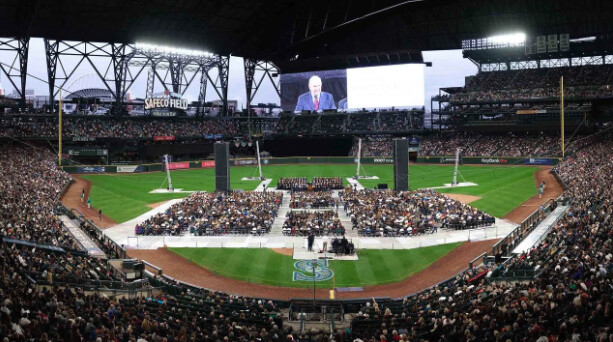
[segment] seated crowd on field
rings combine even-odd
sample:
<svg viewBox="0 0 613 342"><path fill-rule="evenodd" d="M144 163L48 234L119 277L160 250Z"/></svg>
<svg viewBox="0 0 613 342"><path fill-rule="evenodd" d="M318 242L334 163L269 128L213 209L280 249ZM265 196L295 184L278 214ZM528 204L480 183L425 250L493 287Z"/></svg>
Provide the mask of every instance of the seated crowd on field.
<svg viewBox="0 0 613 342"><path fill-rule="evenodd" d="M289 207L296 209L314 209L335 207L337 205L337 201L332 195L332 191L316 191L314 192L294 192L291 196Z"/></svg>
<svg viewBox="0 0 613 342"><path fill-rule="evenodd" d="M342 177L313 177L312 184L313 190L317 191L326 190L339 189L343 189Z"/></svg>
<svg viewBox="0 0 613 342"><path fill-rule="evenodd" d="M276 188L280 190L290 190L295 191L302 190L306 190L308 186L307 179L303 177L301 178L289 178L281 177L278 181L277 186Z"/></svg>
<svg viewBox="0 0 613 342"><path fill-rule="evenodd" d="M304 177L300 178L287 178L281 177L278 182L277 189L283 190L298 191L306 190L313 191L318 191L338 189L343 189L342 177L314 177L310 183Z"/></svg>
<svg viewBox="0 0 613 342"><path fill-rule="evenodd" d="M253 234L261 234L269 232L281 202L283 194L279 192L236 192L226 195L219 193L205 193L199 192L189 196L184 200L153 216L142 223L136 225L135 230L136 235L181 235L187 232L198 235Z"/></svg>
<svg viewBox="0 0 613 342"><path fill-rule="evenodd" d="M345 229L340 220L337 213L331 210L327 210L323 211L291 211L287 213L282 231L284 235L293 235L306 236L312 233L317 236L335 235L339 236L344 235Z"/></svg>
<svg viewBox="0 0 613 342"><path fill-rule="evenodd" d="M373 190L367 189L363 190L347 190L341 193L341 198L344 208L351 219L353 225L352 229L357 229L361 235L367 236L412 235L435 232L438 228L467 229L482 226L488 226L494 224L494 218L488 214L432 190L423 190L402 192Z"/></svg>

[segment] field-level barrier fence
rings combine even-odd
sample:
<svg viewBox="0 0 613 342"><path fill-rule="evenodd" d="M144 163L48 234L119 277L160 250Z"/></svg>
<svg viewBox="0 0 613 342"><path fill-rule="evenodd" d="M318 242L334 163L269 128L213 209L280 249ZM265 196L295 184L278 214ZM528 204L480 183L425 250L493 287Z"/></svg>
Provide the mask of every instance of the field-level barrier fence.
<svg viewBox="0 0 613 342"><path fill-rule="evenodd" d="M500 254L506 256L512 250L529 234L535 229L538 225L554 208L554 203L558 203L563 196L559 196L556 200L552 198L548 200L523 221L522 221L520 225L495 244L492 248L492 255Z"/></svg>
<svg viewBox="0 0 613 342"><path fill-rule="evenodd" d="M164 171L163 163L152 163L150 164L126 165L78 165L62 166L63 170L69 173L83 174L90 173L135 173ZM538 166L557 165L561 158L553 157L540 157L536 158L524 157L491 157L462 157L462 164L501 165L513 166L524 165ZM296 157L275 157L261 158L261 165L323 164L357 164L357 157L337 157L300 156ZM191 161L178 161L170 164L172 170L203 168L214 168L214 160L193 160ZM451 165L455 163L455 156L424 156L417 158L416 163ZM375 157L361 157L360 163L365 164L376 165L393 164L393 158L389 156L379 156ZM231 158L229 166L257 166L257 158Z"/></svg>
<svg viewBox="0 0 613 342"><path fill-rule="evenodd" d="M69 209L62 204L60 207L62 212L67 215L71 219L77 219L81 223L85 222L93 229L89 230L82 230L99 245L105 253L109 254L111 252L108 256L110 258L119 258L123 259L127 257L126 250L121 246L120 246L107 236L103 232L96 224L85 216L79 209L75 208Z"/></svg>

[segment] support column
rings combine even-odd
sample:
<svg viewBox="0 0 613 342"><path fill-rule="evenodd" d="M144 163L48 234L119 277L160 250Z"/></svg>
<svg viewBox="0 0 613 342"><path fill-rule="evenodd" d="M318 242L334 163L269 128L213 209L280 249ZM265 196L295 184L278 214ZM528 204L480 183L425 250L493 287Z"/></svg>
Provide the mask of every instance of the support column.
<svg viewBox="0 0 613 342"><path fill-rule="evenodd" d="M153 94L154 90L155 77L155 73L154 68L155 70L156 64L152 61L152 65L148 72L147 83L146 94L146 98L151 98Z"/></svg>
<svg viewBox="0 0 613 342"><path fill-rule="evenodd" d="M228 92L228 86L229 66L229 62L230 56L223 56L219 55L218 58L219 82L220 82L222 106L222 115L229 116L228 109L228 100L227 96Z"/></svg>
<svg viewBox="0 0 613 342"><path fill-rule="evenodd" d="M183 64L181 58L170 58L169 61L170 75L171 73L172 91L175 93L181 93L181 86L183 74Z"/></svg>
<svg viewBox="0 0 613 342"><path fill-rule="evenodd" d="M204 105L206 101L206 95L208 80L207 74L207 70L206 66L202 65L201 68L200 88L199 93L198 102L197 115L200 116L204 116Z"/></svg>
<svg viewBox="0 0 613 342"><path fill-rule="evenodd" d="M244 71L245 75L246 97L246 103L247 115L250 116L251 112L251 104L254 94L253 90L254 86L254 78L256 66L257 62L248 58L244 58Z"/></svg>
<svg viewBox="0 0 613 342"><path fill-rule="evenodd" d="M8 51L15 52L16 56L11 61L4 64L0 64L0 77L4 74L6 78L13 88L18 94L21 108L26 108L26 96L25 92L26 88L27 68L29 44L29 37L18 37L16 38L0 38L0 51ZM15 78L19 78L19 82L16 82Z"/></svg>
<svg viewBox="0 0 613 342"><path fill-rule="evenodd" d="M55 41L51 42L50 40L45 38L44 40L46 55L47 73L48 79L49 99L49 103L53 112L54 108L54 97L56 74L57 67L57 63L59 56L58 48L60 41Z"/></svg>
<svg viewBox="0 0 613 342"><path fill-rule="evenodd" d="M127 64L127 61L125 53L125 44L112 44L112 59L114 71L114 79L115 89L114 93L115 99L115 107L113 111L113 115L121 115L123 112L123 105L125 80Z"/></svg>
<svg viewBox="0 0 613 342"><path fill-rule="evenodd" d="M27 75L28 59L29 43L30 37L20 37L18 45L18 52L20 64L20 84L21 88L20 95L21 95L20 104L23 108L27 108L26 97L26 79Z"/></svg>

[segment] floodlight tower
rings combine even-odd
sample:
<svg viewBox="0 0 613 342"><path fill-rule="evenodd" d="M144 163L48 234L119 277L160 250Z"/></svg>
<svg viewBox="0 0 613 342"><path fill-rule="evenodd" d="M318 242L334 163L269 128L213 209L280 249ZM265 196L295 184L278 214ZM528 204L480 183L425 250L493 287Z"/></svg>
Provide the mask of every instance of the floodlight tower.
<svg viewBox="0 0 613 342"><path fill-rule="evenodd" d="M358 143L357 163L357 167L355 179L358 179L360 176L361 158L361 152L362 140L360 137Z"/></svg>
<svg viewBox="0 0 613 342"><path fill-rule="evenodd" d="M174 188L173 188L170 174L169 169L169 156L167 153L165 156L164 154L164 159L167 176L168 186L168 191L170 192L174 192Z"/></svg>
<svg viewBox="0 0 613 342"><path fill-rule="evenodd" d="M457 148L456 151L455 161L455 165L452 183L452 186L457 186L458 182L457 181L458 169L460 157L461 148Z"/></svg>
<svg viewBox="0 0 613 342"><path fill-rule="evenodd" d="M256 140L256 147L257 159L259 175L260 180L265 180L264 176L263 178L261 163L260 157L259 142L260 141Z"/></svg>

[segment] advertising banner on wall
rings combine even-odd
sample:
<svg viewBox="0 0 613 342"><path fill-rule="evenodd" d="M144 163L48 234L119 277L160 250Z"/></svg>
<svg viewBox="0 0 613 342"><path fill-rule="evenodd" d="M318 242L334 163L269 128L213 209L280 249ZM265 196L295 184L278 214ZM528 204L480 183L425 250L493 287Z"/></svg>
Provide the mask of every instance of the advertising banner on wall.
<svg viewBox="0 0 613 342"><path fill-rule="evenodd" d="M377 158L373 158L372 162L376 164L393 164L393 158L389 157L379 157ZM363 160L364 162L368 162L367 160Z"/></svg>
<svg viewBox="0 0 613 342"><path fill-rule="evenodd" d="M92 142L96 140L96 138L94 137L75 136L74 137L73 135L72 141L75 142Z"/></svg>
<svg viewBox="0 0 613 342"><path fill-rule="evenodd" d="M215 167L215 161L213 160L209 160L207 161L202 161L201 163L201 167L204 168L210 168Z"/></svg>
<svg viewBox="0 0 613 342"><path fill-rule="evenodd" d="M91 166L93 167L78 167L77 169L77 173L102 173L106 172L106 170L104 166L94 166L96 167Z"/></svg>
<svg viewBox="0 0 613 342"><path fill-rule="evenodd" d="M483 164L508 164L508 160L504 158L481 158L479 162ZM464 162L468 163L475 162L471 159L466 158Z"/></svg>
<svg viewBox="0 0 613 342"><path fill-rule="evenodd" d="M117 166L117 172L120 173L129 173L140 172L144 171L144 167L140 165L136 166Z"/></svg>
<svg viewBox="0 0 613 342"><path fill-rule="evenodd" d="M530 165L554 165L555 161L554 159L548 158L529 158L525 160L525 164Z"/></svg>
<svg viewBox="0 0 613 342"><path fill-rule="evenodd" d="M257 160L255 159L237 159L232 163L236 166L247 165L257 165Z"/></svg>
<svg viewBox="0 0 613 342"><path fill-rule="evenodd" d="M153 140L156 141L173 141L175 140L175 136L153 136Z"/></svg>
<svg viewBox="0 0 613 342"><path fill-rule="evenodd" d="M168 168L169 170L180 169L184 169L189 168L189 162L171 162L173 163L168 163Z"/></svg>

